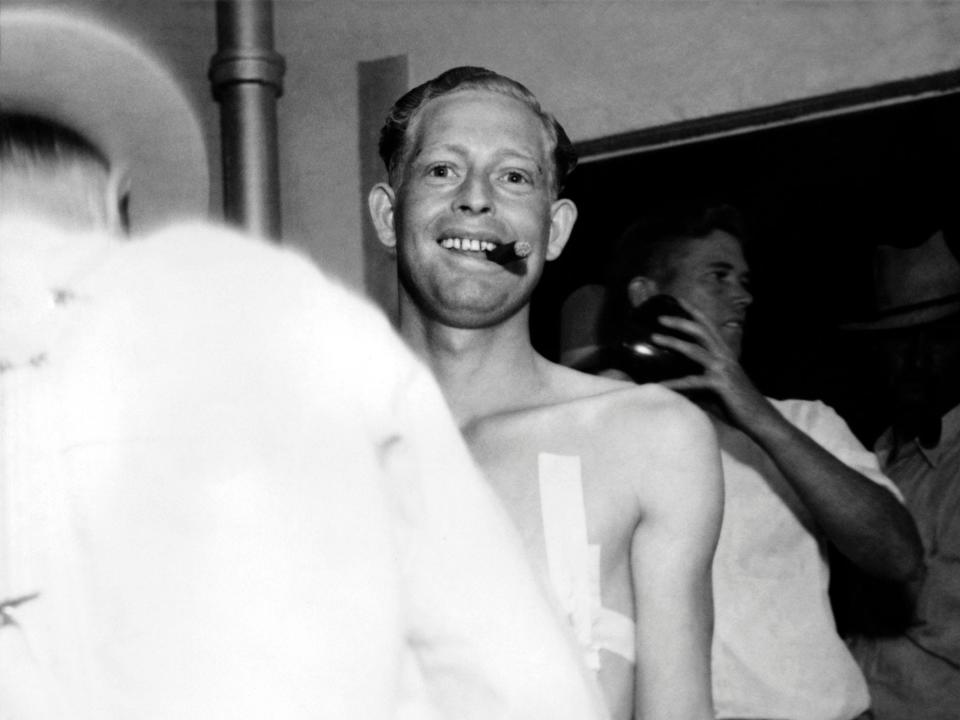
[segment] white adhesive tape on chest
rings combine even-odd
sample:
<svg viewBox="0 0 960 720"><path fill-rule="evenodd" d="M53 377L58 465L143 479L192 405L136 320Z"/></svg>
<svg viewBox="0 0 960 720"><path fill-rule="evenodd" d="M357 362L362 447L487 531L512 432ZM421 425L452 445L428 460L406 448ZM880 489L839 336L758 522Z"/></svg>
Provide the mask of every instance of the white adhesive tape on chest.
<svg viewBox="0 0 960 720"><path fill-rule="evenodd" d="M591 549L588 542L580 458L542 453L538 456L538 471L542 518L549 574L561 608L568 618L578 641L587 653L587 662L594 669L599 668L599 657L597 649L593 647L593 618L599 605L599 548Z"/></svg>

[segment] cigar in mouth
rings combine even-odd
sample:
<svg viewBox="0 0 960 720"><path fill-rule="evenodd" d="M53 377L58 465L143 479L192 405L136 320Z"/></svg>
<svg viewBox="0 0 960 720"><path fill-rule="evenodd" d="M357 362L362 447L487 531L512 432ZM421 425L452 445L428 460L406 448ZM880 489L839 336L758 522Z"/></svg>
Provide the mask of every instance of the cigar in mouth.
<svg viewBox="0 0 960 720"><path fill-rule="evenodd" d="M532 251L532 245L526 241L519 241L511 243L502 244L486 252L487 259L500 264L504 264L527 257Z"/></svg>

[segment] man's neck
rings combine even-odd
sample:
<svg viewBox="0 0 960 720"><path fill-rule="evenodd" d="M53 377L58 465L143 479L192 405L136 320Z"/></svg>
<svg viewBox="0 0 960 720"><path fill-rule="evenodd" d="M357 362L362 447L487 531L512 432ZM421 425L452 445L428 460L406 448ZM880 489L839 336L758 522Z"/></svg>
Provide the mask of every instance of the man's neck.
<svg viewBox="0 0 960 720"><path fill-rule="evenodd" d="M477 419L524 406L542 383L540 371L542 361L530 343L525 312L495 327L478 329L452 328L427 319L421 315L401 314L400 332L410 346L430 367L442 389L457 422L462 427Z"/></svg>

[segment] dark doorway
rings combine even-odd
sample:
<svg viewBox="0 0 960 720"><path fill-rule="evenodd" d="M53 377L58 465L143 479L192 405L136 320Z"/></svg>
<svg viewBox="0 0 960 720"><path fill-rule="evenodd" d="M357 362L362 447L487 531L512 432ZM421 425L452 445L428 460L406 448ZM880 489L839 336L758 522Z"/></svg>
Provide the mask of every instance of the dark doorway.
<svg viewBox="0 0 960 720"><path fill-rule="evenodd" d="M551 359L559 358L559 310L565 298L580 285L602 281L612 245L631 221L676 199L697 196L725 199L742 209L753 240L751 255L756 300L751 310L743 362L762 391L774 397L822 398L841 412L864 442L870 443L884 421L870 405L869 359L858 354L857 342L833 332L839 323L864 317L872 308L870 249L878 243L913 245L922 242L942 223L956 196L954 175L960 164L960 95L957 78L937 78L953 87L922 97L907 97L866 109L837 112L746 132L727 129L722 137L699 140L693 137L665 147L629 149L592 160L588 155L570 179L564 194L576 201L581 214L564 256L549 265L534 297L531 320L534 344ZM884 95L884 88L876 89L874 100ZM656 132L669 139L669 127Z"/></svg>

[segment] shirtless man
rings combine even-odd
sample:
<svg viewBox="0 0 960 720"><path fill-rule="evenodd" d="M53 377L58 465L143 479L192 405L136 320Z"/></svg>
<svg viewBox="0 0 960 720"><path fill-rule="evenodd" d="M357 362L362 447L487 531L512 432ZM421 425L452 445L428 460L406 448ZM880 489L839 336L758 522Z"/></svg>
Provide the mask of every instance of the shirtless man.
<svg viewBox="0 0 960 720"><path fill-rule="evenodd" d="M371 214L381 242L396 251L401 288L400 325L405 340L431 365L470 447L519 528L528 551L581 644L587 663L597 671L612 717L699 720L713 717L709 677L709 652L712 622L710 565L721 518L722 494L717 443L706 416L679 396L658 386L640 387L580 373L545 360L532 348L528 328L529 301L546 261L559 257L576 220L576 206L557 194L576 157L562 128L521 84L482 68L455 68L410 91L396 103L381 134L380 150L390 181L373 187L369 199ZM513 257L491 259L515 242Z"/></svg>

